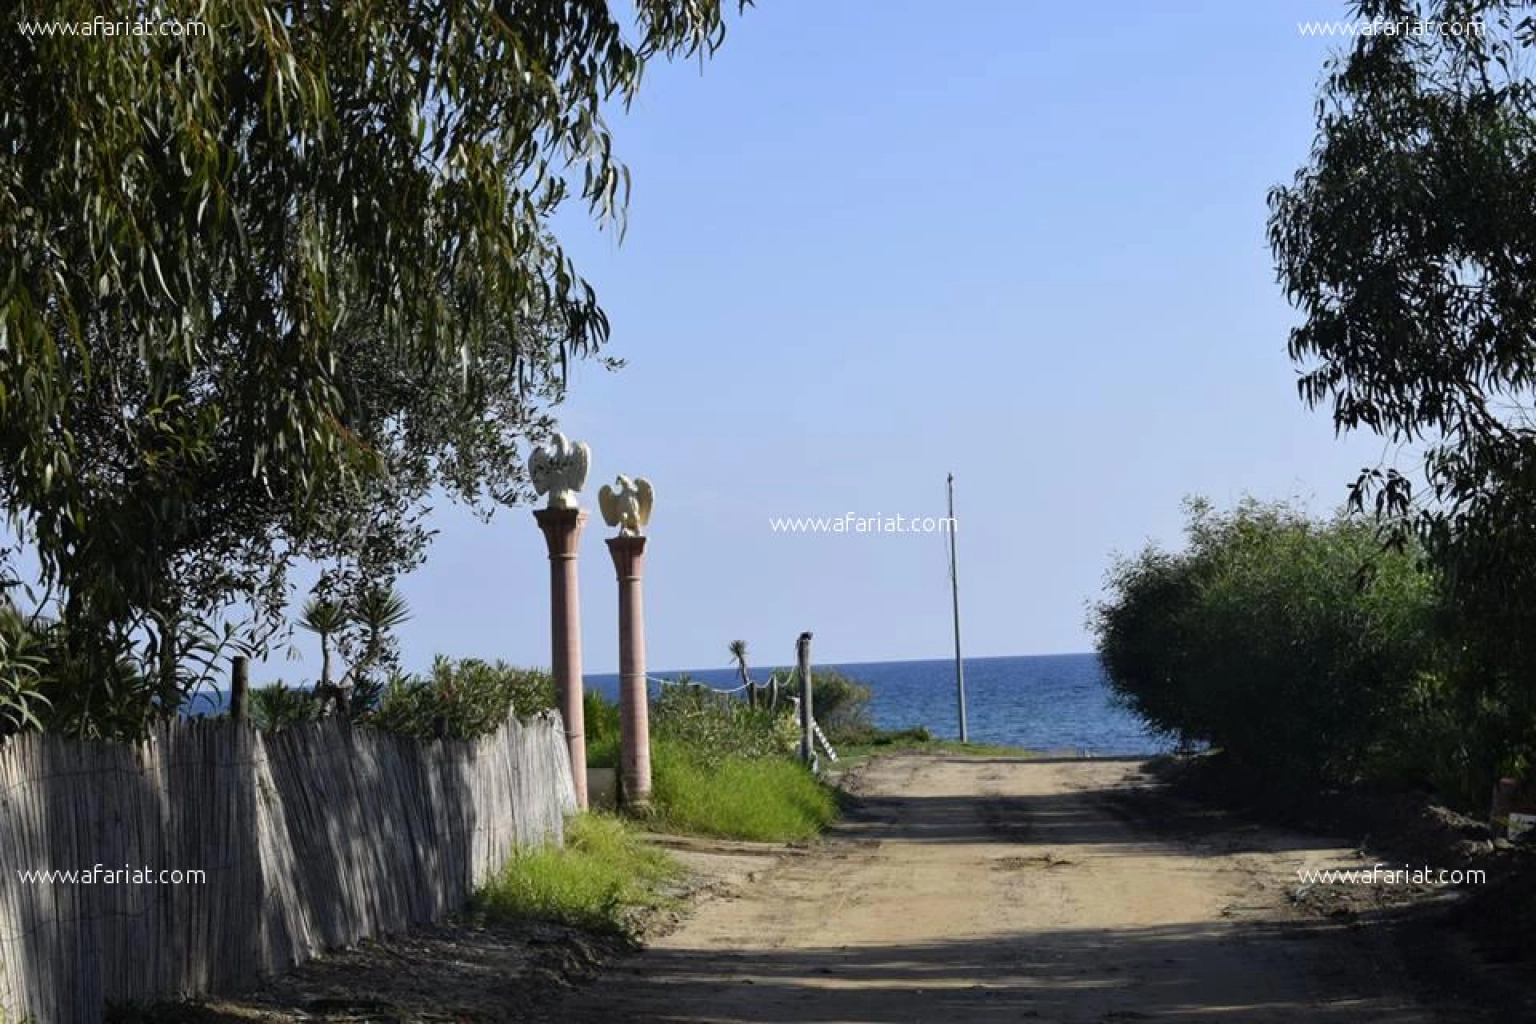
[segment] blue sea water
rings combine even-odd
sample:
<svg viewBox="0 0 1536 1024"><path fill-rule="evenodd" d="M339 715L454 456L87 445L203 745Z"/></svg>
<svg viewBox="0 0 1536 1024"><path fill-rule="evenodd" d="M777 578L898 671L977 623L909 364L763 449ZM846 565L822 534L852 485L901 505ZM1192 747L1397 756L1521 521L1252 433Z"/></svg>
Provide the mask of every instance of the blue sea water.
<svg viewBox="0 0 1536 1024"><path fill-rule="evenodd" d="M1098 756L1150 754L1168 749L1168 745L1148 733L1137 719L1114 704L1098 658L1093 654L966 658L964 666L970 740L1019 746L1038 751L1085 753ZM829 665L871 686L873 717L880 728L925 727L937 737L958 737L954 660L928 660ZM688 670L690 678L722 689L738 686L738 677L732 668ZM618 688L618 676L588 674L586 684L615 699ZM650 672L653 678L675 679L677 672ZM766 679L767 668L753 671L754 679Z"/></svg>

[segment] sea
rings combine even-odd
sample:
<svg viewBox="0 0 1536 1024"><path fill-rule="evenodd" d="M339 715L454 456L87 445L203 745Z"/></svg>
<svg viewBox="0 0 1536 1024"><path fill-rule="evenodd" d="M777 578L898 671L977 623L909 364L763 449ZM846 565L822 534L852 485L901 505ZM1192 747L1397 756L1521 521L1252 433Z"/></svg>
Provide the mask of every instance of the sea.
<svg viewBox="0 0 1536 1024"><path fill-rule="evenodd" d="M1150 755L1170 749L1170 744L1149 733L1137 718L1116 705L1096 654L1074 654L969 658L963 659L969 740L979 742L1017 746L1040 752L1086 756ZM954 659L833 664L829 666L871 687L871 712L877 726L888 729L922 726L941 739L959 737ZM681 675L720 689L736 688L740 681L734 668L708 668L667 672L648 672L653 680L674 679ZM618 689L617 674L587 674L586 685L616 699ZM768 667L751 672L757 682L768 678Z"/></svg>

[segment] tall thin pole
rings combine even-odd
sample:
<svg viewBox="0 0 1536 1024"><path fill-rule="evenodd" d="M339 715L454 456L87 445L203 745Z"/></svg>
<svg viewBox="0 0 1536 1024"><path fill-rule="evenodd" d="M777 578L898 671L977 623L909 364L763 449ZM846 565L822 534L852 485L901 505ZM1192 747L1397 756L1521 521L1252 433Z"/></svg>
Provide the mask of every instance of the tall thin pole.
<svg viewBox="0 0 1536 1024"><path fill-rule="evenodd" d="M947 476L949 520L947 525L950 539L950 570L952 589L955 657L955 670L958 708L959 738L962 743L968 742L967 712L961 646L959 594L958 583L956 539L956 523L954 507L954 478L952 472Z"/></svg>
<svg viewBox="0 0 1536 1024"><path fill-rule="evenodd" d="M804 631L797 640L796 649L799 681L800 757L805 764L815 767L815 751L813 737L813 725L814 719L812 706L813 692L811 673L811 648L812 634Z"/></svg>

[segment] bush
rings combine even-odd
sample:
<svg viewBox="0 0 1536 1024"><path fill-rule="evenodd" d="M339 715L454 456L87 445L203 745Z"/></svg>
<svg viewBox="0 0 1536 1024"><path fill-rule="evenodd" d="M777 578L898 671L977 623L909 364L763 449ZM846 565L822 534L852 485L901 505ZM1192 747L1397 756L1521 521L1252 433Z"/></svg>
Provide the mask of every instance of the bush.
<svg viewBox="0 0 1536 1024"><path fill-rule="evenodd" d="M848 676L837 669L812 667L813 690L812 701L815 719L833 745L866 743L869 737L877 733L870 710L872 695L869 685ZM791 705L790 699L799 695L799 670L791 670L773 673L766 691L772 694L775 682L779 696L778 707L781 712Z"/></svg>
<svg viewBox="0 0 1536 1024"><path fill-rule="evenodd" d="M269 685L252 689L249 696L251 718L258 729L264 732L273 732L318 719L322 706L309 689L289 688L282 680Z"/></svg>
<svg viewBox="0 0 1536 1024"><path fill-rule="evenodd" d="M493 733L514 711L520 718L555 707L556 697L554 679L545 671L515 668L500 661L487 662L476 659L454 660L438 655L427 678L398 677L385 688L376 711L368 720L374 727L398 735L427 740L439 736L438 721L442 722L442 738L469 739Z"/></svg>
<svg viewBox="0 0 1536 1024"><path fill-rule="evenodd" d="M799 762L783 756L751 757L698 750L674 739L658 738L652 745L653 803L659 824L672 831L749 840L782 842L810 839L837 818L836 795Z"/></svg>
<svg viewBox="0 0 1536 1024"><path fill-rule="evenodd" d="M784 757L797 751L798 731L793 719L785 709L751 708L743 701L691 683L685 677L665 685L651 706L652 737L669 740L692 751L706 763L715 763L727 757L756 758Z"/></svg>
<svg viewBox="0 0 1536 1024"><path fill-rule="evenodd" d="M811 672L812 684L812 705L814 717L832 744L856 742L858 736L867 735L874 725L870 710L872 694L869 686L834 669L820 669L813 667Z"/></svg>
<svg viewBox="0 0 1536 1024"><path fill-rule="evenodd" d="M567 824L564 847L547 846L519 852L476 896L471 909L485 919L495 921L545 920L601 931L628 931L636 912L663 904L661 885L681 873L677 864L663 851L645 844L622 821L602 815L585 814L572 817Z"/></svg>
<svg viewBox="0 0 1536 1024"><path fill-rule="evenodd" d="M0 604L0 736L43 727L43 720L38 716L47 714L50 703L42 691L48 660L41 641L36 633L15 609Z"/></svg>
<svg viewBox="0 0 1536 1024"><path fill-rule="evenodd" d="M584 694L584 715L587 761L588 765L594 767L617 768L619 764L620 748L620 712L617 704L608 700L600 693L594 690L586 690Z"/></svg>
<svg viewBox="0 0 1536 1024"><path fill-rule="evenodd" d="M1123 703L1154 728L1183 742L1210 742L1275 782L1294 786L1353 781L1394 761L1391 738L1434 654L1435 578L1419 566L1414 553L1384 550L1372 526L1346 517L1317 523L1286 507L1248 502L1221 516L1199 501L1189 505L1188 550L1174 555L1151 548L1111 571L1110 599L1097 607L1093 621L1106 673Z"/></svg>

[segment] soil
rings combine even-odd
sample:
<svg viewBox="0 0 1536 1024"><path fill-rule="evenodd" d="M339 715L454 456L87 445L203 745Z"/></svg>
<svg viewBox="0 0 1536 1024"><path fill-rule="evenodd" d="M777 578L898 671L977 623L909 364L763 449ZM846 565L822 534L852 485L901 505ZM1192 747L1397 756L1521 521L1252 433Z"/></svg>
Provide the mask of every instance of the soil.
<svg viewBox="0 0 1536 1024"><path fill-rule="evenodd" d="M1536 1020L1519 989L1487 973L1453 921L1458 893L1424 886L1304 885L1297 869L1370 867L1381 855L1361 852L1357 835L1331 840L1234 816L1182 798L1135 762L901 755L869 761L843 781L854 797L850 814L824 840L805 848L671 840L695 874L689 910L653 922L643 950L556 929L485 931L457 925L314 962L250 998L209 1003L186 1021L671 1021L678 1022L883 1021L1217 1022L1386 1022L1392 1024Z"/></svg>
<svg viewBox="0 0 1536 1024"><path fill-rule="evenodd" d="M1481 1004L1440 977L1466 977L1458 965L1427 971L1424 943L1394 925L1399 905L1444 898L1442 893L1389 894L1361 886L1301 886L1297 869L1369 867L1372 862L1353 845L1227 818L1173 798L1134 762L902 756L874 761L849 783L859 799L852 815L814 855L784 865L753 887L707 903L677 929L547 1010L544 1019L566 1021L1040 1021L1411 1022L1531 1019L1524 1009Z"/></svg>

